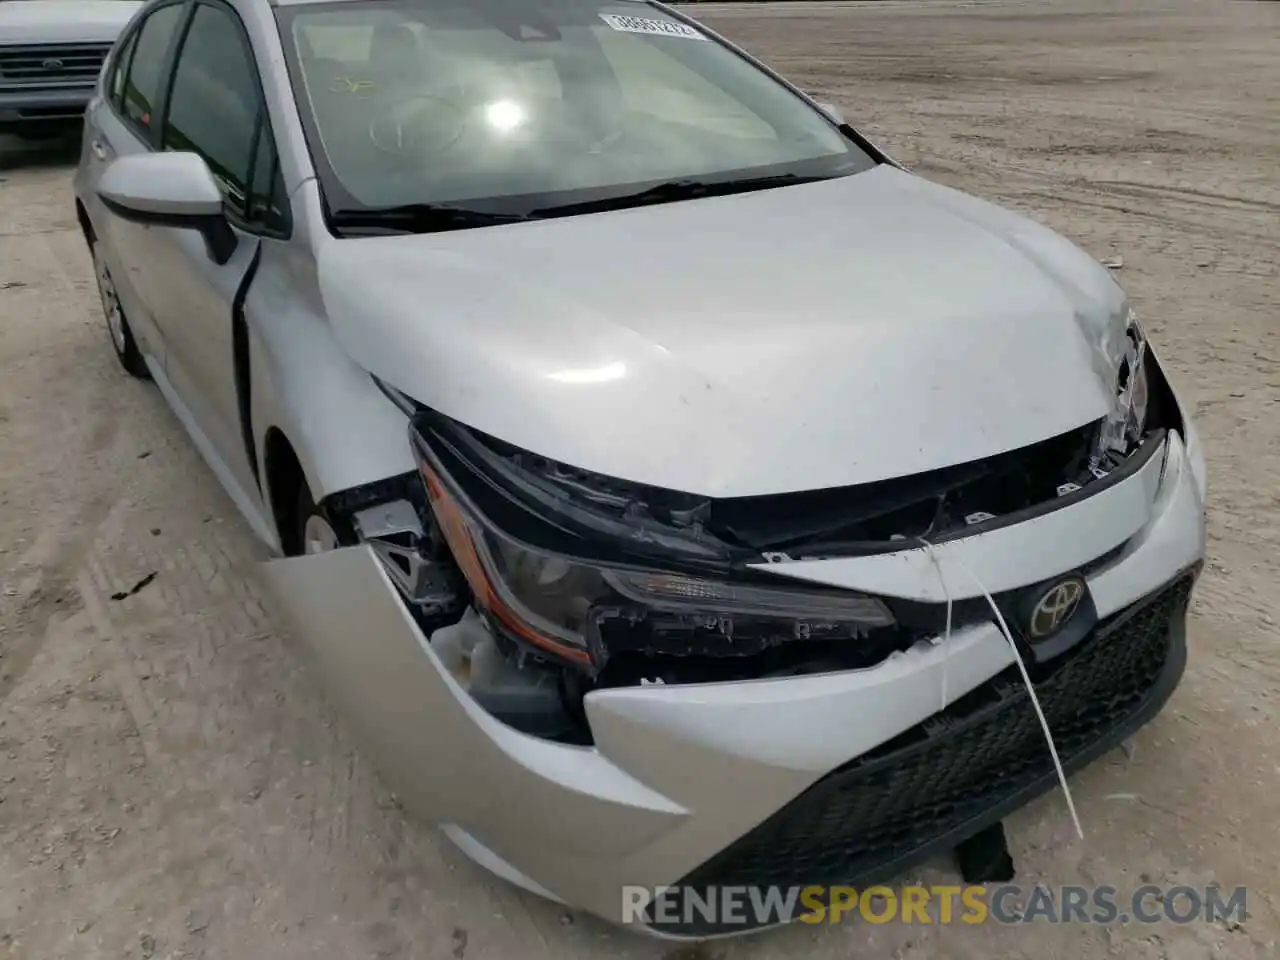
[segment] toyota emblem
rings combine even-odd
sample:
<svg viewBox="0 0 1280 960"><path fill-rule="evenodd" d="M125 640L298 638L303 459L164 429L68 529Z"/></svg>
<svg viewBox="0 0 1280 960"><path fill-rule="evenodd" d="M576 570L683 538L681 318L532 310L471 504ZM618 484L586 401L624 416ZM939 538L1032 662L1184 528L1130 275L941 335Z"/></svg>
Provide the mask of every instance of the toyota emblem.
<svg viewBox="0 0 1280 960"><path fill-rule="evenodd" d="M1028 635L1031 640L1043 640L1058 631L1076 612L1085 593L1085 583L1077 577L1060 581L1048 589L1040 598L1032 609L1028 625Z"/></svg>
<svg viewBox="0 0 1280 960"><path fill-rule="evenodd" d="M41 65L43 69L51 71L63 69L65 65L63 60L56 58L43 59Z"/></svg>

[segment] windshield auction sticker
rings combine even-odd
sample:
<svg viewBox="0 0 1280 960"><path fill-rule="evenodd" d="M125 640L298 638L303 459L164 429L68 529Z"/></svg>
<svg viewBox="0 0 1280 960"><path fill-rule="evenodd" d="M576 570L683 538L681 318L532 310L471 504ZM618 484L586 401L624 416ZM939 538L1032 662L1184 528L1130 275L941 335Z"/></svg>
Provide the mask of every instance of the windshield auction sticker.
<svg viewBox="0 0 1280 960"><path fill-rule="evenodd" d="M693 28L680 22L627 15L600 14L601 19L615 31L674 37L688 39L707 40L705 36Z"/></svg>

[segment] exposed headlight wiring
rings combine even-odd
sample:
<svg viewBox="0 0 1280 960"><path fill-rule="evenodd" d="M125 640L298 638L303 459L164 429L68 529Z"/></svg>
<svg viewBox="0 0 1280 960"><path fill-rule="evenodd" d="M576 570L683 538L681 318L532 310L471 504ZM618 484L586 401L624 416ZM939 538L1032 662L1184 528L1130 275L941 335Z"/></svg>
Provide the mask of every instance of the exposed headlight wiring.
<svg viewBox="0 0 1280 960"><path fill-rule="evenodd" d="M1035 711L1045 738L1065 800L1078 836L1083 839L1084 833L1050 727L1041 706L1024 661L1008 625L992 596L973 569L959 557L955 556L955 562L962 569L985 598L1014 656L1023 682ZM933 544L921 538L916 538L923 544L936 571L946 599L946 624L943 640L943 662L942 703L946 706L953 599Z"/></svg>

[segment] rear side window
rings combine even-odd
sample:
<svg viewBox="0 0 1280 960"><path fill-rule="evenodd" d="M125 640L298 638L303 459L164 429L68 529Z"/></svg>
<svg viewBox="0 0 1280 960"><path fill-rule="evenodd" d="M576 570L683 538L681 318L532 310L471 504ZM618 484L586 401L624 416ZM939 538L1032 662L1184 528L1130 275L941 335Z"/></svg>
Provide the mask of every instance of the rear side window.
<svg viewBox="0 0 1280 960"><path fill-rule="evenodd" d="M173 36L179 25L184 9L183 5L173 4L158 9L148 17L139 30L122 95L121 110L126 119L133 123L146 138L155 122L153 114L161 86L162 71Z"/></svg>
<svg viewBox="0 0 1280 960"><path fill-rule="evenodd" d="M126 40L116 55L109 87L109 100L119 110L122 105L122 99L131 58L137 41L138 31L133 31Z"/></svg>

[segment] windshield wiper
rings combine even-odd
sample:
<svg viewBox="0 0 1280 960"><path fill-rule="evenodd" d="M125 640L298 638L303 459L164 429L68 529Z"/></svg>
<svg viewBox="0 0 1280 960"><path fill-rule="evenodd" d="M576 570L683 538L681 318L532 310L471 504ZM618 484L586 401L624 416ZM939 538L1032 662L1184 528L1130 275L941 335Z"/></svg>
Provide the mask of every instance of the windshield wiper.
<svg viewBox="0 0 1280 960"><path fill-rule="evenodd" d="M708 197L743 193L783 186L829 179L825 176L805 176L789 173L777 175L709 182L693 179L683 179L664 182L634 193L542 208L532 211L532 216L545 217L567 216Z"/></svg>
<svg viewBox="0 0 1280 960"><path fill-rule="evenodd" d="M530 216L489 212L442 204L415 203L388 207L333 210L329 216L330 224L345 234L362 235L424 233L489 226L528 220Z"/></svg>

